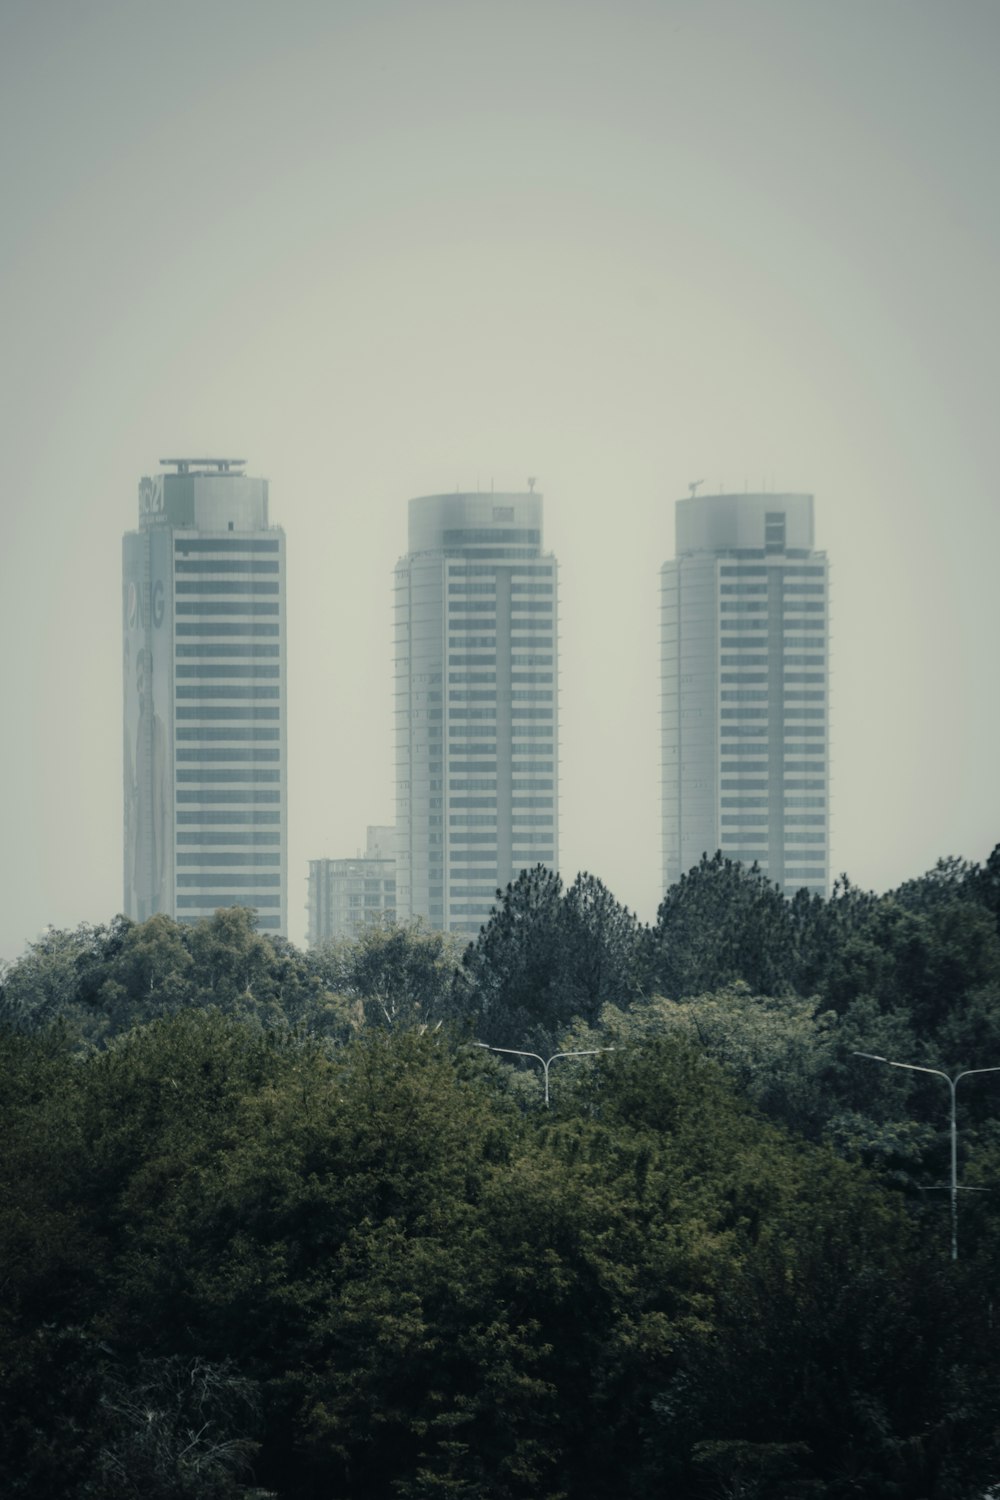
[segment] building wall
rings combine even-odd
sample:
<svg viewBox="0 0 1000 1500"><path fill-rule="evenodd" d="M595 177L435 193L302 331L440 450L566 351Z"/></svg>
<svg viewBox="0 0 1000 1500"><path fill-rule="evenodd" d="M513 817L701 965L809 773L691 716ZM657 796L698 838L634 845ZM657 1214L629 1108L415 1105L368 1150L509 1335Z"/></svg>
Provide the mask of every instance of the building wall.
<svg viewBox="0 0 1000 1500"><path fill-rule="evenodd" d="M394 921L396 913L395 886L395 862L390 858L359 858L355 859L325 859L310 861L308 896L308 941L310 948L341 939L357 939L372 923Z"/></svg>
<svg viewBox="0 0 1000 1500"><path fill-rule="evenodd" d="M337 939L357 939L372 922L393 922L396 916L395 829L388 825L368 825L365 851L352 859L322 859L310 861L308 888L308 943L312 947Z"/></svg>
<svg viewBox="0 0 1000 1500"><path fill-rule="evenodd" d="M474 934L488 917L497 890L537 862L556 867L558 853L557 574L555 559L542 551L542 497L532 494L426 496L409 502L410 549L396 569L397 900L401 919L421 917L436 929Z"/></svg>
<svg viewBox="0 0 1000 1500"><path fill-rule="evenodd" d="M234 472L206 474L186 472L145 479L140 484L139 529L125 536L123 546L125 911L139 921L160 910L189 922L234 903L255 906L262 931L287 931L287 787L284 534L267 520L267 482Z"/></svg>
<svg viewBox="0 0 1000 1500"><path fill-rule="evenodd" d="M662 743L662 808L665 887L674 883L705 854L721 849L728 857L759 865L789 894L802 887L826 894L829 880L828 568L826 555L813 549L813 499L805 495L702 496L677 502L677 557L661 569Z"/></svg>

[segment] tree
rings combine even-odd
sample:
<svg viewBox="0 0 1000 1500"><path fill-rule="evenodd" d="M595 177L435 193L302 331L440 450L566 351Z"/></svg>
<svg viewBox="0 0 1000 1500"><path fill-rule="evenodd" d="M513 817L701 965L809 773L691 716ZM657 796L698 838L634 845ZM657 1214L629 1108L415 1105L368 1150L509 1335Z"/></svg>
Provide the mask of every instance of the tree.
<svg viewBox="0 0 1000 1500"><path fill-rule="evenodd" d="M461 1004L468 1010L478 1038L492 1044L552 1049L558 1034L577 1017L593 1024L605 1003L627 1004L638 992L637 959L638 922L593 875L581 874L564 894L560 876L540 865L509 884L475 942L463 956Z"/></svg>
<svg viewBox="0 0 1000 1500"><path fill-rule="evenodd" d="M82 924L72 932L49 928L44 937L29 945L24 956L6 969L0 988L0 1025L32 1030L49 1024L59 1016L76 1032L92 1029L96 1013L103 1011L99 996L111 962L120 951L132 925L125 917L118 917L106 927Z"/></svg>
<svg viewBox="0 0 1000 1500"><path fill-rule="evenodd" d="M665 894L646 945L647 989L675 999L721 988L737 980L745 981L756 994L781 994L794 988L796 944L787 901L756 864L748 867L717 854L704 858Z"/></svg>
<svg viewBox="0 0 1000 1500"><path fill-rule="evenodd" d="M215 1366L202 1359L170 1356L156 1359L140 1358L134 1370L108 1369L100 1399L104 1441L97 1450L92 1477L82 1486L83 1500L219 1500L234 1500L248 1493L239 1478L249 1473L258 1445L250 1436L259 1418L259 1396L253 1384L239 1376L228 1362Z"/></svg>
<svg viewBox="0 0 1000 1500"><path fill-rule="evenodd" d="M692 1043L725 1068L739 1092L772 1117L792 1128L818 1139L831 1101L824 1083L838 1044L835 1014L822 1011L816 998L806 1000L789 994L777 997L754 995L746 984L739 981L720 990L675 1002L657 996L633 1006L628 1012L606 1007L598 1029L572 1032L565 1043L583 1048L612 1045L623 1050L670 1038Z"/></svg>
<svg viewBox="0 0 1000 1500"><path fill-rule="evenodd" d="M460 959L457 940L444 934L425 930L417 923L402 925L391 922L372 922L357 939L326 944L314 960L329 990L357 1003L357 1023L397 1029L415 1026L433 1026L452 1017L452 980Z"/></svg>

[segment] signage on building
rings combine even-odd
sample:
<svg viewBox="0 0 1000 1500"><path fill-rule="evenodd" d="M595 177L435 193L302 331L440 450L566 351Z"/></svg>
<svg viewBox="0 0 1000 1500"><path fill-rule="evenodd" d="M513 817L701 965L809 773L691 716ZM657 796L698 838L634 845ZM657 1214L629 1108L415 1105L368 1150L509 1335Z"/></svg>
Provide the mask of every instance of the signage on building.
<svg viewBox="0 0 1000 1500"><path fill-rule="evenodd" d="M138 493L140 525L149 524L150 520L162 515L164 511L164 495L163 476L145 476L140 480Z"/></svg>

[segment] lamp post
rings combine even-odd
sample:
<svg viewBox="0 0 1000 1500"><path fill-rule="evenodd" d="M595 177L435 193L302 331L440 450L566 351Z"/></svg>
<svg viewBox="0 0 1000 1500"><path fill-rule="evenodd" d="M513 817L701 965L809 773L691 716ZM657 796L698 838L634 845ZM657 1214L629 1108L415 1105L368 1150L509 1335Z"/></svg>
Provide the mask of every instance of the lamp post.
<svg viewBox="0 0 1000 1500"><path fill-rule="evenodd" d="M496 1052L537 1060L542 1066L544 1078L544 1100L546 1108L550 1107L549 1086L549 1068L556 1059L594 1055L615 1050L614 1048L589 1049L585 1050L558 1052L545 1059L538 1054L531 1052L494 1046L477 1041L474 1045Z"/></svg>
<svg viewBox="0 0 1000 1500"><path fill-rule="evenodd" d="M964 1070L952 1076L940 1070L891 1060L883 1056L856 1051L853 1055L901 1069L929 1074L945 1079L950 1091L950 1141L951 1163L950 1188L951 1218L951 1257L954 1262L958 1259L957 1221L957 1197L958 1193L957 1170L957 1124L956 1107L957 1085L965 1077L979 1074L1000 1072L1000 1066Z"/></svg>

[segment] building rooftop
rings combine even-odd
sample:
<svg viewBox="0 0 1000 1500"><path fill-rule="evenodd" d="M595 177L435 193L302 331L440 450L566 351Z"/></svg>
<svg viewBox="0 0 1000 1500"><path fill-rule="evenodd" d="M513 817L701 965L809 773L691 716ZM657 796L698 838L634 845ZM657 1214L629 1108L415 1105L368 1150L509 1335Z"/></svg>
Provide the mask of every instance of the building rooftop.
<svg viewBox="0 0 1000 1500"><path fill-rule="evenodd" d="M174 466L178 474L187 474L192 472L218 474L227 474L233 471L241 472L247 461L241 458L199 457L187 457L185 458L162 458L158 461L162 467Z"/></svg>

